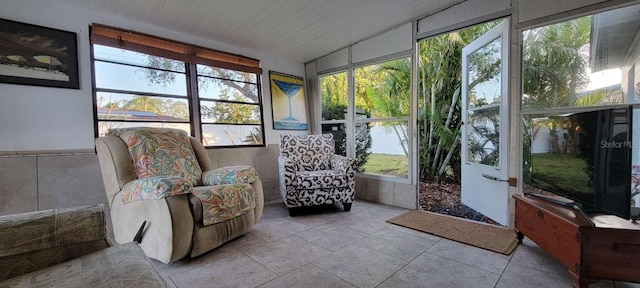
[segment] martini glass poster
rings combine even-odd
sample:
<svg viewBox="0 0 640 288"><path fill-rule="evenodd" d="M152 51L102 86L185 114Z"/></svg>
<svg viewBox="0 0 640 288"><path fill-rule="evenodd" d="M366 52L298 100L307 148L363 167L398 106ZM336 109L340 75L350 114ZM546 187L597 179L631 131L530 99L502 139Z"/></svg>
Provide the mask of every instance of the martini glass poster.
<svg viewBox="0 0 640 288"><path fill-rule="evenodd" d="M308 130L307 112L303 78L273 71L269 71L272 103L273 129L278 130Z"/></svg>

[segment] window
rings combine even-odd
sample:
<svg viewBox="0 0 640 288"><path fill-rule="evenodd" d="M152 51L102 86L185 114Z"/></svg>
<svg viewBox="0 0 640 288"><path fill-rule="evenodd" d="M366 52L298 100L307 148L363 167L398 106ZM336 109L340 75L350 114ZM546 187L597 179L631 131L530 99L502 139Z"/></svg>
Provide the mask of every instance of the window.
<svg viewBox="0 0 640 288"><path fill-rule="evenodd" d="M322 111L321 120L322 133L332 133L336 142L336 153L356 157L356 166L357 172L373 175L386 176L409 179L410 139L409 126L411 95L411 60L407 57L352 69L354 81L353 97L349 95L348 81L348 71L319 76L319 91ZM354 103L352 108L348 107L350 102ZM349 132L354 136L348 137Z"/></svg>
<svg viewBox="0 0 640 288"><path fill-rule="evenodd" d="M190 134L191 131L190 124L189 101L186 82L185 63L177 61L136 52L94 44L95 93L97 110L98 132L100 136L106 134L109 129L139 126L180 128ZM158 67L152 60L157 58L157 61L173 64L162 68Z"/></svg>
<svg viewBox="0 0 640 288"><path fill-rule="evenodd" d="M139 126L177 128L198 136L206 147L262 146L264 142L259 62L253 59L136 33L98 25L93 25L92 30L92 39L95 93L96 129L97 137L106 134L109 129Z"/></svg>
<svg viewBox="0 0 640 288"><path fill-rule="evenodd" d="M402 178L408 178L410 142L408 129L409 123L411 96L411 63L410 58L403 58L382 63L361 67L355 69L355 120L354 125L356 137L370 137L370 145L362 145L356 141L355 146L356 154L369 154L363 159L362 172Z"/></svg>
<svg viewBox="0 0 640 288"><path fill-rule="evenodd" d="M635 215L640 208L640 195L638 187L637 167L640 163L638 148L640 111L637 104L640 100L640 24L640 5L634 5L525 30L522 34L522 92L521 99L523 119L523 191L533 193L553 193L576 199L584 204L584 208L611 211L628 211L625 205L631 205ZM631 188L619 184L631 178ZM620 112L630 108L633 113ZM625 163L630 158L632 163ZM631 156L624 155L629 151Z"/></svg>
<svg viewBox="0 0 640 288"><path fill-rule="evenodd" d="M335 149L337 155L347 156L346 145L347 141L346 134L347 112L348 106L347 101L348 97L347 72L342 72L325 76L319 78L319 82L322 114L321 125L323 134L333 134L336 147Z"/></svg>

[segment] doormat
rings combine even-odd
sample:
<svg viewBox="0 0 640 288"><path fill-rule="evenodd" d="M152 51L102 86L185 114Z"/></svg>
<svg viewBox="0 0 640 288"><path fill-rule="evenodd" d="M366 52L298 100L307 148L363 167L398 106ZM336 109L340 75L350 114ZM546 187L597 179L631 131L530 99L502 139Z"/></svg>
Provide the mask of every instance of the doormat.
<svg viewBox="0 0 640 288"><path fill-rule="evenodd" d="M488 224L472 222L472 221L436 213L414 210L410 210L405 213L388 220L386 222L435 235L452 240L495 252L507 255L511 254L517 246L516 234L514 231L492 226Z"/></svg>

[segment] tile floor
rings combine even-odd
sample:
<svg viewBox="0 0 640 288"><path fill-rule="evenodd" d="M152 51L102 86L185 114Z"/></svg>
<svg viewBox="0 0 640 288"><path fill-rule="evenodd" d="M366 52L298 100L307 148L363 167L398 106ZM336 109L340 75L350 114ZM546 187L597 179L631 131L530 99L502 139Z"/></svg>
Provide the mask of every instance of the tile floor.
<svg viewBox="0 0 640 288"><path fill-rule="evenodd" d="M332 207L303 216L289 217L287 208L281 203L266 204L262 219L249 233L206 254L193 259L183 259L169 265L154 261L154 265L169 284L175 287L419 287L571 287L571 278L563 267L543 250L527 239L510 257L387 223L385 220L403 213L405 209L374 203L357 201L350 212L344 212L339 208ZM635 287L640 288L640 284L603 281L590 287Z"/></svg>

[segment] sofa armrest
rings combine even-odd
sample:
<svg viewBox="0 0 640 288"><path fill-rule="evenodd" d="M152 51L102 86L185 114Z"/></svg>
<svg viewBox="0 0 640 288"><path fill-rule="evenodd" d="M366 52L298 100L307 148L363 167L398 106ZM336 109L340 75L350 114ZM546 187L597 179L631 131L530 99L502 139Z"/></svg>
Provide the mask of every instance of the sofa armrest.
<svg viewBox="0 0 640 288"><path fill-rule="evenodd" d="M330 161L331 165L331 169L348 175L354 174L355 168L355 163L356 159L354 158L350 158L335 154L331 157Z"/></svg>
<svg viewBox="0 0 640 288"><path fill-rule="evenodd" d="M14 277L79 257L86 254L108 247L105 210L102 205L69 208L39 211L10 215L0 216L0 280Z"/></svg>
<svg viewBox="0 0 640 288"><path fill-rule="evenodd" d="M157 176L145 178L137 179L129 182L124 185L122 191L123 195L122 199L123 203L128 203L141 200L154 200L161 199L166 197L187 194L193 191L193 187L188 179L177 176Z"/></svg>

